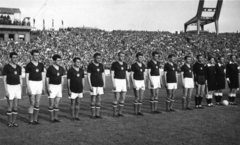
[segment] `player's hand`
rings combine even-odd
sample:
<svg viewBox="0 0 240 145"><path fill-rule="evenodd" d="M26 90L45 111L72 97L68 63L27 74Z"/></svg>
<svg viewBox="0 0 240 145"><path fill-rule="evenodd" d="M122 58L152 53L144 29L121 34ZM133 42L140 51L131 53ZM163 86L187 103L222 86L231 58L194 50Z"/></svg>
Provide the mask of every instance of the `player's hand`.
<svg viewBox="0 0 240 145"><path fill-rule="evenodd" d="M128 89L132 88L131 87L129 83L128 85Z"/></svg>
<svg viewBox="0 0 240 145"><path fill-rule="evenodd" d="M32 93L30 88L27 88L27 91L28 95L31 95Z"/></svg>
<svg viewBox="0 0 240 145"><path fill-rule="evenodd" d="M226 79L229 84L230 82L229 78L228 77L227 79Z"/></svg>
<svg viewBox="0 0 240 145"><path fill-rule="evenodd" d="M68 94L70 97L71 95L71 91L69 89Z"/></svg>
<svg viewBox="0 0 240 145"><path fill-rule="evenodd" d="M183 82L182 85L183 89L185 85Z"/></svg>
<svg viewBox="0 0 240 145"><path fill-rule="evenodd" d="M89 88L90 92L93 92L93 87L91 85Z"/></svg>
<svg viewBox="0 0 240 145"><path fill-rule="evenodd" d="M116 86L114 84L113 86L113 90L116 90Z"/></svg>
<svg viewBox="0 0 240 145"><path fill-rule="evenodd" d="M150 85L153 89L154 86L155 85L151 82L150 81Z"/></svg>
<svg viewBox="0 0 240 145"><path fill-rule="evenodd" d="M42 90L42 94L45 94L46 90L43 88Z"/></svg>
<svg viewBox="0 0 240 145"><path fill-rule="evenodd" d="M198 87L198 83L196 82L195 81L195 86Z"/></svg>
<svg viewBox="0 0 240 145"><path fill-rule="evenodd" d="M5 93L6 98L10 97L9 96L9 92L7 90Z"/></svg>
<svg viewBox="0 0 240 145"><path fill-rule="evenodd" d="M104 85L103 88L104 93L106 88Z"/></svg>
<svg viewBox="0 0 240 145"><path fill-rule="evenodd" d="M47 91L50 96L50 93L52 93L49 87L47 90Z"/></svg>

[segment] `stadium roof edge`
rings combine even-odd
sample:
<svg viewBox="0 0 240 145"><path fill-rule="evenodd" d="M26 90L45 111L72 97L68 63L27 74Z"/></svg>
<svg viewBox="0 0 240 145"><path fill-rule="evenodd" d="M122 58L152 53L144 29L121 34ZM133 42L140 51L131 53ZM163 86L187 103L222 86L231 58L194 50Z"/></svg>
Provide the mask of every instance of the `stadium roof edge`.
<svg viewBox="0 0 240 145"><path fill-rule="evenodd" d="M0 14L10 14L21 13L20 9L18 8L8 8L0 7Z"/></svg>

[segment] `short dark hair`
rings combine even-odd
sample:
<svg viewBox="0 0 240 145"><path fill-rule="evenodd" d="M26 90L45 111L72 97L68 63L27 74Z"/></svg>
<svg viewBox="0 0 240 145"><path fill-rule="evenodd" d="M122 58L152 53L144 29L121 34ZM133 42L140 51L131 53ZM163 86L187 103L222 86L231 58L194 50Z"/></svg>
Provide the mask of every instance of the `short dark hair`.
<svg viewBox="0 0 240 145"><path fill-rule="evenodd" d="M202 56L204 55L200 54L198 56L197 54L197 59L198 59Z"/></svg>
<svg viewBox="0 0 240 145"><path fill-rule="evenodd" d="M97 56L101 56L101 54L99 53L95 53L93 57L96 58Z"/></svg>
<svg viewBox="0 0 240 145"><path fill-rule="evenodd" d="M118 56L120 56L120 54L124 54L121 50L119 53L118 51Z"/></svg>
<svg viewBox="0 0 240 145"><path fill-rule="evenodd" d="M73 60L73 62L76 62L76 60L80 60L81 61L80 57L74 57Z"/></svg>
<svg viewBox="0 0 240 145"><path fill-rule="evenodd" d="M168 55L168 59L173 57L177 57L173 54L169 54L171 55Z"/></svg>
<svg viewBox="0 0 240 145"><path fill-rule="evenodd" d="M220 59L225 57L224 56L220 56L219 55L218 60L222 60Z"/></svg>
<svg viewBox="0 0 240 145"><path fill-rule="evenodd" d="M234 55L237 59L237 56L233 54L231 54L230 56L231 60Z"/></svg>
<svg viewBox="0 0 240 145"><path fill-rule="evenodd" d="M12 52L10 53L10 57L11 59L13 55L19 55L15 52Z"/></svg>
<svg viewBox="0 0 240 145"><path fill-rule="evenodd" d="M33 57L34 53L39 53L39 50L35 49L31 51L31 54Z"/></svg>
<svg viewBox="0 0 240 145"><path fill-rule="evenodd" d="M52 59L55 61L58 59L61 59L61 56L57 54L53 55Z"/></svg>
<svg viewBox="0 0 240 145"><path fill-rule="evenodd" d="M214 59L214 57L210 56L208 57L208 61L210 61L212 59Z"/></svg>
<svg viewBox="0 0 240 145"><path fill-rule="evenodd" d="M158 56L158 52L154 51L153 53L152 51L152 56L155 56L157 54Z"/></svg>
<svg viewBox="0 0 240 145"><path fill-rule="evenodd" d="M188 58L192 58L188 55L184 57L184 60L187 60Z"/></svg>
<svg viewBox="0 0 240 145"><path fill-rule="evenodd" d="M139 52L136 54L137 59L139 56L143 56L143 54Z"/></svg>

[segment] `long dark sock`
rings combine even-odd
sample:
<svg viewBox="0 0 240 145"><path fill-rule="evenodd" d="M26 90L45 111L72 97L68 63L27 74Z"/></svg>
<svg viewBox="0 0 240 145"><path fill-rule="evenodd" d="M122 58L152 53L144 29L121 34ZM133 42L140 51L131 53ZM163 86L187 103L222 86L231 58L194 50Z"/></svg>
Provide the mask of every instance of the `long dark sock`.
<svg viewBox="0 0 240 145"><path fill-rule="evenodd" d="M113 116L116 116L117 114L117 104L113 103Z"/></svg>
<svg viewBox="0 0 240 145"><path fill-rule="evenodd" d="M202 105L201 104L203 97L200 96L199 99L198 105Z"/></svg>
<svg viewBox="0 0 240 145"><path fill-rule="evenodd" d="M154 112L154 99L150 99L150 104L151 112Z"/></svg>
<svg viewBox="0 0 240 145"><path fill-rule="evenodd" d="M138 102L135 102L134 100L134 114L136 115L138 112Z"/></svg>

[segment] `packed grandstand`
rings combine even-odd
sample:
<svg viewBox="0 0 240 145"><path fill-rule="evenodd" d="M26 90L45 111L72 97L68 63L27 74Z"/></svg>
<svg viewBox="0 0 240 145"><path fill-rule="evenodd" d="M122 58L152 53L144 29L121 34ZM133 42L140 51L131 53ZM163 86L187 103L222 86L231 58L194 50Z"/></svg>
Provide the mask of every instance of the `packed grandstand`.
<svg viewBox="0 0 240 145"><path fill-rule="evenodd" d="M40 30L31 32L31 42L19 41L0 41L0 65L1 69L8 61L9 53L13 51L17 52L19 56L19 63L23 68L30 60L30 51L33 49L40 49L41 60L47 68L51 62L51 58L53 54L60 54L63 59L62 64L66 70L71 66L72 60L73 57L78 56L82 59L83 66L86 66L92 59L94 53L98 52L102 53L103 63L107 69L115 59L119 51L123 51L126 55L125 61L130 65L135 61L135 53L140 52L144 53L145 62L151 59L151 51L158 51L160 55L159 61L164 65L168 55L174 53L177 57L177 62L179 66L184 62L183 57L187 55L194 57L198 54L203 54L206 58L209 56L217 57L221 55L226 57L234 52L238 57L240 45L240 33L221 33L217 36L216 33L201 33L200 35L187 33L182 33L178 34L165 31L108 31L97 29L72 28L68 28L57 31L46 31Z"/></svg>

